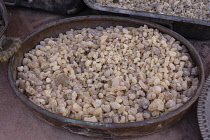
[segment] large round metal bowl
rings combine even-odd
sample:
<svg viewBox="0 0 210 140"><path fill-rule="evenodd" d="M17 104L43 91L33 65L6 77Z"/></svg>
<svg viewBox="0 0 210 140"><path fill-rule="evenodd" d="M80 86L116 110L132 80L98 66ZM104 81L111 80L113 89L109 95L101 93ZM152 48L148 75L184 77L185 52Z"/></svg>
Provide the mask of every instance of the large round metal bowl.
<svg viewBox="0 0 210 140"><path fill-rule="evenodd" d="M85 16L83 17L77 17L66 19L61 20L57 22L54 22L43 27L32 33L31 35L27 36L23 42L22 47L14 56L10 61L8 69L8 75L9 81L14 92L23 103L29 107L32 111L37 113L40 117L55 125L60 127L65 128L74 133L80 134L88 136L99 137L104 138L134 136L144 135L152 133L167 127L173 124L182 118L185 113L198 98L204 81L204 71L202 62L199 55L190 43L184 38L178 34L166 28L156 24L150 23L144 21L136 20L128 18L108 16ZM86 27L94 28L98 26L106 27L120 25L126 27L138 27L146 24L149 27L157 29L161 32L170 35L180 42L185 45L188 50L191 57L194 63L199 69L199 84L197 90L189 101L181 107L174 111L163 116L143 121L134 122L117 124L115 123L110 124L89 122L68 118L48 111L36 105L30 101L28 99L24 94L20 92L18 88L15 84L17 72L17 67L21 65L24 54L34 48L39 42L45 38L50 37L56 37L59 33L63 33L71 29L80 29Z"/></svg>

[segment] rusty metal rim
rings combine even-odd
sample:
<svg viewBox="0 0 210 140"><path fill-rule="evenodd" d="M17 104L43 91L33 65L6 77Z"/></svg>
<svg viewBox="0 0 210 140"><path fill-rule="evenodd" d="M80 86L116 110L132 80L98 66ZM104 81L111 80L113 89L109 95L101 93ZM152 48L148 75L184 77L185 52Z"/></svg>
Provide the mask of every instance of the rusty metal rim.
<svg viewBox="0 0 210 140"><path fill-rule="evenodd" d="M143 126L154 123L161 122L170 118L177 115L187 109L198 99L204 80L204 73L203 64L200 57L198 53L194 48L191 43L184 38L178 34L160 25L155 24L144 21L121 17L111 16L79 16L81 17L76 17L64 19L62 19L58 21L53 22L42 27L33 32L24 39L23 44L28 40L33 37L40 32L48 28L51 28L56 26L60 24L64 24L68 22L80 21L82 22L85 20L93 20L110 21L116 19L121 20L125 22L126 21L142 24L145 24L152 28L158 29L161 32L168 34L172 36L178 40L188 48L186 49L190 50L190 52L194 54L195 60L196 58L198 62L199 72L199 78L200 80L198 88L194 96L185 104L176 110L167 114L157 118L153 118L148 120L136 122L122 123L110 123L112 124L101 123L87 122L85 121L68 118L51 112L44 109L29 101L27 97L19 91L20 90L16 87L15 82L12 75L12 65L15 58L15 55L11 58L8 67L8 76L9 82L12 88L15 93L20 99L22 102L32 109L51 118L61 121L63 123L65 123L87 127L96 128L104 128L102 129L110 128L114 129L119 128L127 128L132 127Z"/></svg>

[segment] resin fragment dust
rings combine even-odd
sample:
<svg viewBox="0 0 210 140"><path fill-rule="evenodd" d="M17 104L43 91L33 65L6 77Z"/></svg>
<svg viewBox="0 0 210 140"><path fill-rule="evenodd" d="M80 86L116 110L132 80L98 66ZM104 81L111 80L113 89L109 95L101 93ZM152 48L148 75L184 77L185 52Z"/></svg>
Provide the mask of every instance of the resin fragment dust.
<svg viewBox="0 0 210 140"><path fill-rule="evenodd" d="M210 1L208 0L162 0L95 0L96 3L104 6L120 8L125 9L127 9L139 11L150 12L154 13L170 15L184 17L199 19L204 20L210 20Z"/></svg>
<svg viewBox="0 0 210 140"><path fill-rule="evenodd" d="M149 28L145 25L138 28L117 26L107 28L97 27L96 29L84 28L80 30L72 30L68 31L64 34L59 34L58 38L47 38L44 40L32 50L25 54L22 62L22 66L18 66L18 74L16 84L22 93L27 93L31 101L49 111L68 117L86 121L108 123L121 123L137 121L141 121L160 116L175 110L179 107L186 103L195 92L198 84L198 69L193 64L186 48L172 37L168 35L160 33L158 30Z"/></svg>

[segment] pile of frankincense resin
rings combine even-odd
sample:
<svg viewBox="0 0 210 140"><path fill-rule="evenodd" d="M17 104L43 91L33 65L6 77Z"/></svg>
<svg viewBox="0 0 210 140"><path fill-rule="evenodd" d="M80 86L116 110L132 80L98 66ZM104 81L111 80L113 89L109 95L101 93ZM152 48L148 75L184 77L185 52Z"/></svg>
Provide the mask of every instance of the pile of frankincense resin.
<svg viewBox="0 0 210 140"><path fill-rule="evenodd" d="M97 4L110 7L114 7L119 8L132 10L139 11L150 12L154 13L170 15L184 17L199 19L204 20L210 20L210 0L94 0Z"/></svg>
<svg viewBox="0 0 210 140"><path fill-rule="evenodd" d="M198 80L198 68L194 66L186 48L171 36L161 33L156 29L149 28L145 25L138 28L117 26L107 28L97 27L94 29L88 28L84 28L80 30L73 30L68 31L64 34L60 33L57 38L47 38L42 41L33 49L24 55L22 62L22 66L18 66L18 77L16 83L22 93L26 94L31 101L41 107L52 112L68 117L86 121L108 123L120 123L140 121L161 116L175 110L186 103L197 90Z"/></svg>

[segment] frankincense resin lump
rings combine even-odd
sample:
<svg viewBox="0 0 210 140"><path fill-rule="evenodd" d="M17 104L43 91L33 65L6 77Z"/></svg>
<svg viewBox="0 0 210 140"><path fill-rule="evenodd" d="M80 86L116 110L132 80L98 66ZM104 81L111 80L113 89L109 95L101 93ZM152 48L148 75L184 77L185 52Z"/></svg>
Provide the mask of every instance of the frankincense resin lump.
<svg viewBox="0 0 210 140"><path fill-rule="evenodd" d="M18 77L16 83L22 93L27 93L31 101L41 107L55 113L72 118L86 121L108 123L123 123L127 122L140 121L160 116L175 110L187 102L197 89L198 82L198 68L194 66L186 49L181 43L170 36L162 33L155 29L149 28L145 25L138 28L117 26L107 28L97 27L96 29L84 28L80 30L73 30L68 31L64 34L59 34L58 38L47 38L42 41L33 49L24 55L22 62L22 66L18 66Z"/></svg>

